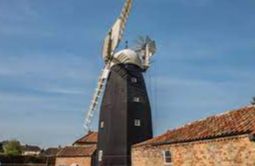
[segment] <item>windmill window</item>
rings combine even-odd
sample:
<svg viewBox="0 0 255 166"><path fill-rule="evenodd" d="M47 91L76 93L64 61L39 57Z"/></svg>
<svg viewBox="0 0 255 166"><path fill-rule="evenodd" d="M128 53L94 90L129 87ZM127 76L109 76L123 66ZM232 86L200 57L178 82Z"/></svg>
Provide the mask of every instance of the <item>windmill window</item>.
<svg viewBox="0 0 255 166"><path fill-rule="evenodd" d="M100 124L100 128L104 128L104 121L101 121Z"/></svg>
<svg viewBox="0 0 255 166"><path fill-rule="evenodd" d="M170 151L163 151L164 164L168 166L172 166L172 156Z"/></svg>
<svg viewBox="0 0 255 166"><path fill-rule="evenodd" d="M140 98L138 97L134 97L133 100L135 102L140 102Z"/></svg>
<svg viewBox="0 0 255 166"><path fill-rule="evenodd" d="M139 127L141 126L141 120L139 119L135 119L134 122L134 126Z"/></svg>
<svg viewBox="0 0 255 166"><path fill-rule="evenodd" d="M103 151L101 150L99 150L98 157L98 161L101 162L103 157Z"/></svg>
<svg viewBox="0 0 255 166"><path fill-rule="evenodd" d="M132 77L131 80L132 83L137 83L138 81L136 77Z"/></svg>

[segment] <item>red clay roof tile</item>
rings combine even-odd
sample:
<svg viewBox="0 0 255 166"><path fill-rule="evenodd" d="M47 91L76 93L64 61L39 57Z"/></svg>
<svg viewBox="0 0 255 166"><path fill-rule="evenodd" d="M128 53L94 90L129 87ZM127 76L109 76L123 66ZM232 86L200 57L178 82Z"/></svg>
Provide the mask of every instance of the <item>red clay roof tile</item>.
<svg viewBox="0 0 255 166"><path fill-rule="evenodd" d="M176 129L168 131L164 134L139 144L135 145L136 146L150 145L167 144L175 143L188 142L206 139L229 136L244 134L255 134L255 107L253 104L252 106L248 106L240 109L209 117L205 119L193 122Z"/></svg>
<svg viewBox="0 0 255 166"><path fill-rule="evenodd" d="M64 147L63 149L58 152L57 157L83 157L92 156L96 150L96 145L90 145L92 146L81 147L83 146L79 147L76 147L72 146L68 147Z"/></svg>
<svg viewBox="0 0 255 166"><path fill-rule="evenodd" d="M74 142L73 145L78 145L91 144L95 144L97 143L97 139L98 133L96 132L89 131L89 133L83 137Z"/></svg>

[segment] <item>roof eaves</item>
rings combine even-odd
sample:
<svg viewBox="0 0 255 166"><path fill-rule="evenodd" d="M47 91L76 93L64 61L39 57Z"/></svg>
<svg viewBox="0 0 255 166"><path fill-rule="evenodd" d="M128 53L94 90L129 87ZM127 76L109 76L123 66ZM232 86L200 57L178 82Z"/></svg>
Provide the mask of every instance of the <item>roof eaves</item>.
<svg viewBox="0 0 255 166"><path fill-rule="evenodd" d="M212 138L212 136L201 138L203 139L199 138L195 139L191 139L176 141L169 141L154 143L148 144L146 145L157 146L166 145L173 144L184 143L188 143L200 141L205 141L215 139L229 137L237 136L242 135L249 134L249 137L253 136L254 138L254 142L255 140L255 135L250 134L250 132L241 132L237 133L231 133L217 136L213 136ZM145 145L140 145L143 146Z"/></svg>
<svg viewBox="0 0 255 166"><path fill-rule="evenodd" d="M67 158L78 157L90 157L93 155L59 155L56 157L61 158L65 158L63 157Z"/></svg>

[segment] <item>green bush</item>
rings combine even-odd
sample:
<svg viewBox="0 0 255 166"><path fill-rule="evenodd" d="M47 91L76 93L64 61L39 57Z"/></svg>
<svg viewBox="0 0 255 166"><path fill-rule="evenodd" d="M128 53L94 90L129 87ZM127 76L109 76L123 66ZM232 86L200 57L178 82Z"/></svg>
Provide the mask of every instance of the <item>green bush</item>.
<svg viewBox="0 0 255 166"><path fill-rule="evenodd" d="M6 142L3 146L4 154L14 156L21 155L22 151L22 149L19 141L15 140L13 140Z"/></svg>

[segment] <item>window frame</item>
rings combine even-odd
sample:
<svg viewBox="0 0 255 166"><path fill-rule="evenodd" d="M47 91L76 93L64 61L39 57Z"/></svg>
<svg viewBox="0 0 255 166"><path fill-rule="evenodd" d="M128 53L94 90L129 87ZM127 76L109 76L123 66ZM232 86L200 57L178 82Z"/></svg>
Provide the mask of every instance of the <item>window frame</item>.
<svg viewBox="0 0 255 166"><path fill-rule="evenodd" d="M134 83L138 83L138 79L135 77L131 77L131 82Z"/></svg>
<svg viewBox="0 0 255 166"><path fill-rule="evenodd" d="M75 163L73 163L69 166L79 166L79 164Z"/></svg>
<svg viewBox="0 0 255 166"><path fill-rule="evenodd" d="M173 164L172 158L172 154L170 150L166 150L162 151L164 161L164 165L167 166L172 166ZM169 153L169 155L166 154ZM171 161L168 161L169 160Z"/></svg>
<svg viewBox="0 0 255 166"><path fill-rule="evenodd" d="M100 127L102 130L105 126L105 122L104 121L100 121Z"/></svg>
<svg viewBox="0 0 255 166"><path fill-rule="evenodd" d="M133 102L140 103L141 102L141 98L136 96L137 97L133 97Z"/></svg>
<svg viewBox="0 0 255 166"><path fill-rule="evenodd" d="M103 150L99 150L98 153L98 161L101 162L102 162L103 158Z"/></svg>
<svg viewBox="0 0 255 166"><path fill-rule="evenodd" d="M134 119L134 126L137 127L141 127L141 120L139 119Z"/></svg>

